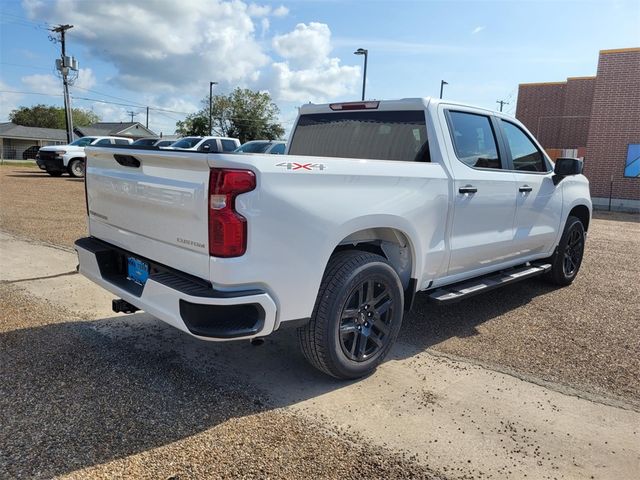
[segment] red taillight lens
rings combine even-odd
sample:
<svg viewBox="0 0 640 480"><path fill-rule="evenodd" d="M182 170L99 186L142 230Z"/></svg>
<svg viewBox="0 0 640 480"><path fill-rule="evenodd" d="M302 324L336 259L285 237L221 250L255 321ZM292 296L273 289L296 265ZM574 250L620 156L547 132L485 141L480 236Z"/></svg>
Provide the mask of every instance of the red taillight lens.
<svg viewBox="0 0 640 480"><path fill-rule="evenodd" d="M256 185L255 174L251 171L213 168L210 170L209 189L209 251L211 256L220 257L235 257L243 255L246 251L247 233L247 223L245 218L235 211L235 199L237 195L254 190Z"/></svg>

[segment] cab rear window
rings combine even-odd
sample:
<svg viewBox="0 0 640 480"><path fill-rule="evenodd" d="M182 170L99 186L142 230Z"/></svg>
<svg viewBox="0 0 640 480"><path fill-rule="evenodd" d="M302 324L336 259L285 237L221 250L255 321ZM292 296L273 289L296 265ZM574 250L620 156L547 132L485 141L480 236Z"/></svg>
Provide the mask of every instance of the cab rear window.
<svg viewBox="0 0 640 480"><path fill-rule="evenodd" d="M409 110L407 111L373 111L322 113L301 115L294 132L289 150L289 155L299 155L404 161L429 161L429 157L424 110Z"/></svg>

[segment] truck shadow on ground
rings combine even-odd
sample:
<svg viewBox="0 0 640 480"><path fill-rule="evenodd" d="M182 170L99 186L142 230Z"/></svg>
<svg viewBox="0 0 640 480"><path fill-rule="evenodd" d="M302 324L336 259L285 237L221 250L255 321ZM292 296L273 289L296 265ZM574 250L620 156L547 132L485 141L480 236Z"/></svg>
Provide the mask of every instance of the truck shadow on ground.
<svg viewBox="0 0 640 480"><path fill-rule="evenodd" d="M198 433L228 420L273 408L291 405L337 389L347 388L353 383L334 380L316 371L305 362L297 347L295 329L286 329L276 333L261 347L251 346L248 342L214 343L197 340L143 313L84 322L61 323L0 333L0 477L52 477L152 449ZM422 297L417 298L416 311L406 317L400 345L392 351L391 359L403 359L450 337L475 335L477 325L528 302L532 297L550 292L553 288L541 282L531 281L495 293L474 298L452 307L433 307Z"/></svg>

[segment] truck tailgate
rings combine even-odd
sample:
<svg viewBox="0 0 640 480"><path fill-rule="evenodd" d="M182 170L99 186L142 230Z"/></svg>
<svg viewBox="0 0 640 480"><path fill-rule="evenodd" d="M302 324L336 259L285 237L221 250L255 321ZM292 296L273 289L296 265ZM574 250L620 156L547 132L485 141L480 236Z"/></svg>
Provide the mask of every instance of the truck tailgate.
<svg viewBox="0 0 640 480"><path fill-rule="evenodd" d="M144 257L208 280L209 272L207 197L210 168L205 154L186 152L94 147L86 149L87 157L86 181L89 218L89 231L91 235Z"/></svg>

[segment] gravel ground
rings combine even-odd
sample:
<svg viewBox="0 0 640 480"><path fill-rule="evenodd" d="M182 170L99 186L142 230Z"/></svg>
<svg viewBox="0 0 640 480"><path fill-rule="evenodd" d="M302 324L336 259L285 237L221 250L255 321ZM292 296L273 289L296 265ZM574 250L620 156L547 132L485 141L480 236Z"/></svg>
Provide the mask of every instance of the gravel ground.
<svg viewBox="0 0 640 480"><path fill-rule="evenodd" d="M640 266L640 219L631 215L598 213L589 229L584 260L578 277L570 287L558 288L540 279L534 279L472 298L451 306L441 307L428 303L425 298L417 297L413 312L405 318L400 338L423 347L432 347L441 352L469 358L500 367L505 366L512 370L600 394L617 396L640 406Z"/></svg>
<svg viewBox="0 0 640 480"><path fill-rule="evenodd" d="M55 178L36 167L18 167L11 165L5 165L0 168L0 229L26 237L46 242L70 247L76 239L85 236L87 232L85 216L84 180L72 178L67 175Z"/></svg>
<svg viewBox="0 0 640 480"><path fill-rule="evenodd" d="M470 299L453 306L439 307L427 303L425 298L418 296L414 311L406 316L401 339L421 349L431 347L439 351L468 358L600 394L610 394L640 404L640 291L638 287L640 248L640 215L596 213L588 235L585 257L580 274L572 286L560 290L540 280L531 280ZM86 234L82 180L50 177L37 169L6 166L0 169L0 229L34 239L70 247L74 240Z"/></svg>
<svg viewBox="0 0 640 480"><path fill-rule="evenodd" d="M430 478L440 478L409 459L369 445L346 433L332 431L283 411L269 409L268 400L237 382L229 382L215 376L199 374L175 361L172 355L142 353L124 340L113 342L96 332L89 323L71 313L25 295L16 286L0 285L0 459L0 478L152 478L178 479L197 478Z"/></svg>

